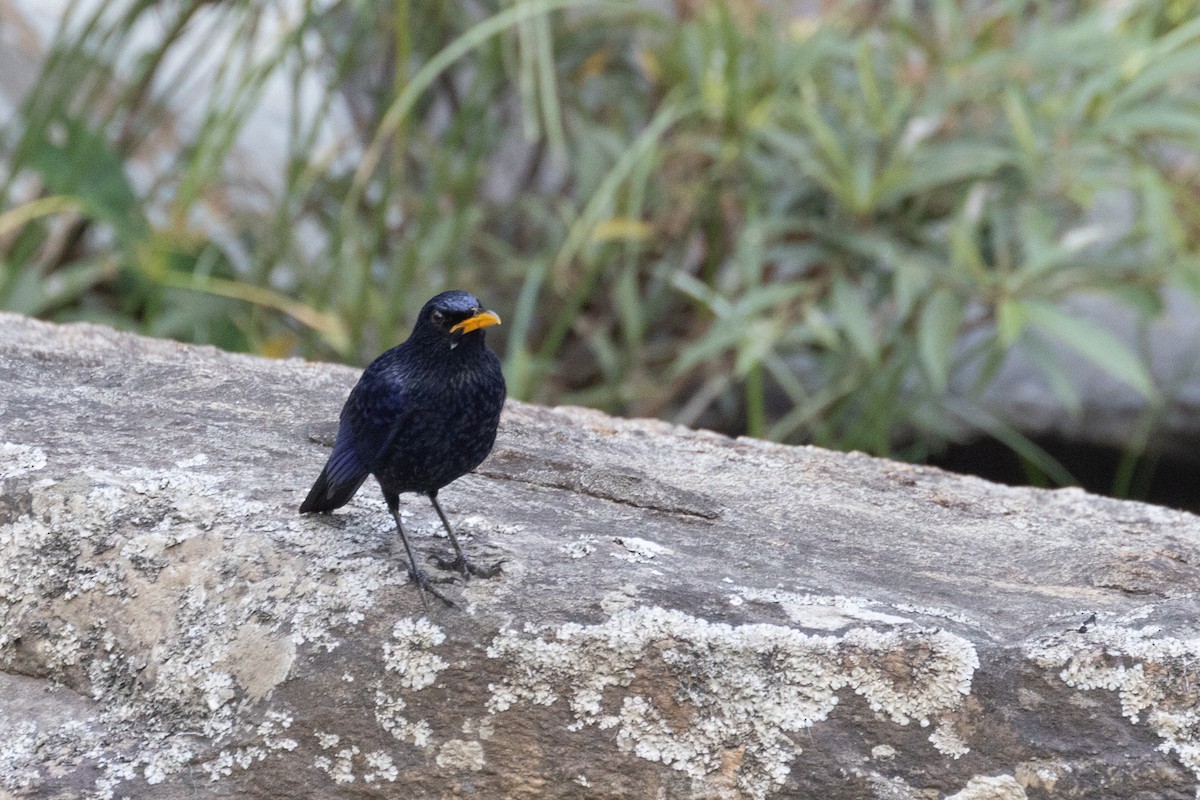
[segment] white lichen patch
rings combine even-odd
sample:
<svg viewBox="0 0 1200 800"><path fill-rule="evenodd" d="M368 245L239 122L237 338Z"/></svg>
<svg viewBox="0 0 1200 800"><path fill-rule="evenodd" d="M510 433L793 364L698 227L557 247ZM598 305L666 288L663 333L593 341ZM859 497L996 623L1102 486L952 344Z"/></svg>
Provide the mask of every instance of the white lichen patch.
<svg viewBox="0 0 1200 800"><path fill-rule="evenodd" d="M399 741L410 742L417 747L424 748L431 746L432 730L429 724L424 720L410 721L402 713L406 707L405 700L382 691L377 691L375 695L375 716L377 723Z"/></svg>
<svg viewBox="0 0 1200 800"><path fill-rule="evenodd" d="M485 764L484 752L480 742L457 739L452 739L443 743L439 749L436 760L438 765L444 769L461 771L463 770L478 771L482 770Z"/></svg>
<svg viewBox="0 0 1200 800"><path fill-rule="evenodd" d="M613 553L614 557L624 560L637 563L645 563L665 555L674 554L672 549L652 541L636 537L622 536L612 540L627 552L621 553Z"/></svg>
<svg viewBox="0 0 1200 800"><path fill-rule="evenodd" d="M339 646L344 630L362 624L385 588L408 582L397 560L379 555L389 540L367 523L346 534L338 526L304 518L280 521L276 510L249 498L219 476L189 469L205 461L195 456L173 469L79 469L66 479L25 482L29 512L0 526L0 665L20 660L96 703L86 732L46 728L30 741L23 736L0 739L0 770L8 781L26 783L35 794L48 774L37 768L51 744L63 763L84 764L98 778L84 797L137 796L139 785L158 784L198 764L201 775L213 781L299 747L287 730L291 717L263 709L261 702L288 676L301 644L331 650ZM423 685L443 664L423 651L442 634L416 626L393 637L391 658L402 673L401 686ZM36 448L8 447L5 474L44 468L45 458ZM394 732L415 741L428 734L414 724L396 722ZM213 755L206 747L237 742ZM329 767L341 776L337 751ZM373 774L385 781L389 770L380 766ZM122 741L119 751L103 742Z"/></svg>
<svg viewBox="0 0 1200 800"><path fill-rule="evenodd" d="M563 544L559 548L561 552L571 558L576 559L585 557L596 550L595 537L591 535L586 534L580 536L574 541Z"/></svg>
<svg viewBox="0 0 1200 800"><path fill-rule="evenodd" d="M206 465L209 461L208 454L200 453L195 455L175 462L175 466L180 469L189 469Z"/></svg>
<svg viewBox="0 0 1200 800"><path fill-rule="evenodd" d="M1043 761L1028 761L1018 764L1015 771L1015 776L1018 782L1027 789L1037 789L1052 796L1059 781L1074 771L1071 764L1053 759Z"/></svg>
<svg viewBox="0 0 1200 800"><path fill-rule="evenodd" d="M363 775L363 781L369 783L381 781L395 782L399 774L391 756L382 751L374 751L365 755L366 764L370 770Z"/></svg>
<svg viewBox="0 0 1200 800"><path fill-rule="evenodd" d="M327 756L319 756L314 760L313 765L316 769L326 773L338 784L346 784L355 782L356 778L354 771L354 761L361 751L356 745L339 750L333 757Z"/></svg>
<svg viewBox="0 0 1200 800"><path fill-rule="evenodd" d="M631 583L627 583L614 590L606 593L601 599L599 605L602 611L609 615L632 608L636 604L639 593L638 587Z"/></svg>
<svg viewBox="0 0 1200 800"><path fill-rule="evenodd" d="M223 750L211 761L201 764L200 769L209 776L209 781L214 782L230 776L236 768L244 771L249 769L253 766L266 760L270 754L270 750L282 749L290 751L297 747L298 743L291 739L280 740L279 747L265 747L253 745L232 750Z"/></svg>
<svg viewBox="0 0 1200 800"><path fill-rule="evenodd" d="M268 711L265 716L263 721L257 728L256 732L265 747L269 750L281 750L290 751L298 748L298 741L283 734L291 726L293 721L292 715L283 712L275 711Z"/></svg>
<svg viewBox="0 0 1200 800"><path fill-rule="evenodd" d="M340 735L322 731L315 731L314 735L317 744L321 749L326 750L336 746L340 743L341 739Z"/></svg>
<svg viewBox="0 0 1200 800"><path fill-rule="evenodd" d="M0 788L12 791L30 788L40 781L40 774L38 763L38 729L36 724L30 722L12 726L0 734Z"/></svg>
<svg viewBox="0 0 1200 800"><path fill-rule="evenodd" d="M883 744L872 747L871 754L871 758L878 760L891 760L895 758L897 754L896 749L890 745Z"/></svg>
<svg viewBox="0 0 1200 800"><path fill-rule="evenodd" d="M739 587L737 590L744 601L777 604L793 623L808 629L835 631L864 623L877 623L889 625L903 625L914 624L912 619L869 609L882 604L864 598L802 594L775 589L766 590L762 589Z"/></svg>
<svg viewBox="0 0 1200 800"><path fill-rule="evenodd" d="M360 544L352 537L338 537L336 531L318 528L308 519L291 520L280 534L302 551L308 568L307 579L294 588L286 598L292 613L290 628L292 641L297 645L311 644L332 652L342 642L336 630L359 625L365 618L365 613L375 606L376 599L386 587L407 583L407 575L397 569L397 563L391 559L362 553ZM394 526L381 527L377 542L394 535Z"/></svg>
<svg viewBox="0 0 1200 800"><path fill-rule="evenodd" d="M359 747L351 745L340 749L331 754L318 756L313 761L314 768L329 775L336 784L351 784L361 779L364 783L371 784L385 782L395 782L399 776L399 772L391 756L383 751L373 751L362 755Z"/></svg>
<svg viewBox="0 0 1200 800"><path fill-rule="evenodd" d="M646 607L615 613L606 623L592 625L565 624L554 630L502 631L489 646L488 656L508 663L504 681L490 686L489 711L499 714L519 703L550 705L564 698L575 718L574 729L586 726L615 729L618 748L648 760L662 762L700 781L720 769L731 746L744 749L736 784L746 795L761 799L787 779L790 761L801 751L793 735L829 717L839 703L839 693L847 690L863 696L874 711L901 725L914 721L923 725L948 722L968 692L978 660L972 643L945 631L906 626L889 632L857 627L840 637L811 635L792 628L766 624L730 625L710 622L675 610Z"/></svg>
<svg viewBox="0 0 1200 800"><path fill-rule="evenodd" d="M486 741L490 739L495 735L494 720L492 716L486 716L481 719L469 718L464 719L462 726L462 730L464 734L475 736L479 741Z"/></svg>
<svg viewBox="0 0 1200 800"><path fill-rule="evenodd" d="M193 757L194 751L190 745L178 738L162 741L159 746L148 751L145 755L143 771L143 776L147 784L154 785L164 782L168 777L181 770Z"/></svg>
<svg viewBox="0 0 1200 800"><path fill-rule="evenodd" d="M477 535L481 533L486 533L490 536L510 536L518 534L526 530L526 525L518 523L502 523L479 514L457 515L455 530L457 537ZM446 537L439 519L436 526L442 531L439 535ZM447 513L453 513L449 509Z"/></svg>
<svg viewBox="0 0 1200 800"><path fill-rule="evenodd" d="M252 701L258 701L270 695L274 688L286 680L296 659L296 646L290 638L272 632L268 627L255 623L243 624L230 643L223 665L227 666L237 685L241 687Z"/></svg>
<svg viewBox="0 0 1200 800"><path fill-rule="evenodd" d="M0 444L0 480L18 477L36 471L44 469L47 464L47 458L43 450L36 447L6 442Z"/></svg>
<svg viewBox="0 0 1200 800"><path fill-rule="evenodd" d="M436 681L438 673L448 667L447 662L429 650L445 641L445 634L441 629L424 618L416 619L408 618L396 622L393 628L392 636L395 642L384 642L383 647L385 671L398 673L401 686L416 691L431 685Z"/></svg>
<svg viewBox="0 0 1200 800"><path fill-rule="evenodd" d="M954 727L952 721L941 721L928 738L941 753L957 758L968 753L970 749L965 741Z"/></svg>
<svg viewBox="0 0 1200 800"><path fill-rule="evenodd" d="M1140 610L1115 621L1100 623L1042 638L1027 648L1027 656L1042 668L1057 670L1059 676L1067 685L1080 690L1101 690L1116 693L1123 715L1136 724L1144 720L1162 740L1158 750L1173 754L1200 779L1200 664L1200 638L1179 638L1161 635L1161 627L1154 625L1135 627L1134 623L1147 615Z"/></svg>
<svg viewBox="0 0 1200 800"><path fill-rule="evenodd" d="M979 776L971 778L964 789L946 798L946 800L1026 800L1027 795L1021 784L1012 775L1000 775L996 776Z"/></svg>

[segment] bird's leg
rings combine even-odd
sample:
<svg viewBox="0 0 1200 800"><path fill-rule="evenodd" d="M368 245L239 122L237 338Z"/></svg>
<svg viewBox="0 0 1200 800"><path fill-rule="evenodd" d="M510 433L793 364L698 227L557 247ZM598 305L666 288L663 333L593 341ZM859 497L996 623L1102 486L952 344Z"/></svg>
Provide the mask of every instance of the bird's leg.
<svg viewBox="0 0 1200 800"><path fill-rule="evenodd" d="M399 495L395 493L385 491L384 496L389 510L394 520L409 561L409 573L412 579L417 586L425 610L429 611L429 604L425 593L432 594L448 606L457 607L455 603L433 587L424 571L419 569L409 541L404 531L399 513Z"/></svg>
<svg viewBox="0 0 1200 800"><path fill-rule="evenodd" d="M437 499L436 492L430 492L428 496L441 520L456 554L455 560L438 559L438 566L443 569L461 569L464 576L469 575L468 561Z"/></svg>
<svg viewBox="0 0 1200 800"><path fill-rule="evenodd" d="M435 562L440 569L455 570L460 570L464 576L474 575L485 578L492 578L499 574L503 562L498 562L486 568L478 567L466 557L437 498L437 491L432 491L428 495L448 535L457 556L454 560L435 557Z"/></svg>

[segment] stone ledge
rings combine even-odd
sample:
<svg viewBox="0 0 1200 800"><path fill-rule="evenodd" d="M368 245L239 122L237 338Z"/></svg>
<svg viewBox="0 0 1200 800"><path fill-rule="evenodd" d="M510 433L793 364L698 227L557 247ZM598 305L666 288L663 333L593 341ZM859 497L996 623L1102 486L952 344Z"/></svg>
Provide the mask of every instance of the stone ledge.
<svg viewBox="0 0 1200 800"><path fill-rule="evenodd" d="M55 326L0 313L0 717L0 792L20 797L407 797L844 798L1195 797L1200 770L1199 659L1200 523L1191 515L1069 491L1019 489L870 457L726 438L657 422L509 403L494 456L441 494L469 552L485 561L507 559L502 577L446 587L465 607L422 612L373 481L347 508L329 517L300 517L295 509L326 457L325 440L357 371L339 366L268 360L137 337L90 325ZM407 497L402 507L424 556L448 549L423 499Z"/></svg>

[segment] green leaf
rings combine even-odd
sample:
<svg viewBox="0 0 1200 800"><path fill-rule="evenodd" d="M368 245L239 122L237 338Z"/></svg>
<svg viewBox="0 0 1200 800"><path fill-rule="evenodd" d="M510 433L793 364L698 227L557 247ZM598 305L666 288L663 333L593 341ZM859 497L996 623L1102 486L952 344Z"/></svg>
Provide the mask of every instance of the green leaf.
<svg viewBox="0 0 1200 800"><path fill-rule="evenodd" d="M918 148L908 160L898 160L891 165L880 180L879 205L886 205L942 187L991 177L1001 167L1015 163L1016 157L1011 149L976 140L959 140L945 143L928 142Z"/></svg>
<svg viewBox="0 0 1200 800"><path fill-rule="evenodd" d="M998 305L996 311L997 331L1001 346L1006 349L1014 344L1023 332L1028 319L1028 315L1024 304L1018 300L1004 299Z"/></svg>
<svg viewBox="0 0 1200 800"><path fill-rule="evenodd" d="M952 262L957 271L963 272L972 277L977 284L982 285L989 280L989 270L983 253L980 248L980 215L987 200L987 193L985 187L976 183L950 228L950 253Z"/></svg>
<svg viewBox="0 0 1200 800"><path fill-rule="evenodd" d="M11 232L16 231L38 219L67 211L78 211L80 205L76 197L51 195L27 202L4 211L0 215L0 238L7 237Z"/></svg>
<svg viewBox="0 0 1200 800"><path fill-rule="evenodd" d="M29 165L38 172L54 194L75 197L87 215L111 224L119 236L127 241L145 238L146 222L141 218L139 201L125 174L123 161L104 136L79 120L63 118L52 123L62 134L60 143L44 138L31 158Z"/></svg>
<svg viewBox="0 0 1200 800"><path fill-rule="evenodd" d="M1004 444L1042 472L1055 483L1062 486L1077 485L1077 481L1063 465L1010 424L1001 420L974 403L949 396L944 399L948 411L970 425L986 432Z"/></svg>
<svg viewBox="0 0 1200 800"><path fill-rule="evenodd" d="M1123 109L1154 93L1166 90L1171 85L1190 78L1194 79L1195 74L1200 71L1200 45L1194 44L1171 53L1152 53L1148 64L1139 70L1126 87L1114 96L1114 105ZM1199 18L1191 21L1190 25L1194 30ZM1179 34L1188 25L1177 29L1174 33ZM1168 38L1164 36L1160 44Z"/></svg>
<svg viewBox="0 0 1200 800"><path fill-rule="evenodd" d="M753 370L759 367L774 347L779 333L779 325L772 320L762 319L753 322L748 328L743 330L738 345L734 369L735 375L741 378L745 377Z"/></svg>
<svg viewBox="0 0 1200 800"><path fill-rule="evenodd" d="M856 49L856 70L862 98L866 108L868 118L876 132L882 132L884 121L884 105L879 85L875 75L875 70L872 60L872 50L873 44L864 38Z"/></svg>
<svg viewBox="0 0 1200 800"><path fill-rule="evenodd" d="M784 285L774 284L761 285L742 293L735 304L727 313L743 320L747 320L751 317L766 312L778 314L780 310L808 289L804 284L796 282Z"/></svg>
<svg viewBox="0 0 1200 800"><path fill-rule="evenodd" d="M1172 251L1184 249L1188 236L1175 210L1175 199L1172 195L1172 188L1168 180L1156 170L1147 167L1137 171L1137 181L1143 209L1138 216L1150 234L1150 243L1153 249L1151 256L1164 259Z"/></svg>
<svg viewBox="0 0 1200 800"><path fill-rule="evenodd" d="M896 264L893 277L891 293L897 308L897 315L902 319L907 319L919 300L927 289L929 282L928 276L924 270L912 267L904 262Z"/></svg>
<svg viewBox="0 0 1200 800"><path fill-rule="evenodd" d="M833 309L837 316L837 322L855 350L864 358L873 364L877 363L879 358L878 345L872 330L872 315L859 290L852 286L848 281L840 279L834 282L832 294Z"/></svg>
<svg viewBox="0 0 1200 800"><path fill-rule="evenodd" d="M1129 145L1134 139L1141 136L1159 135L1194 142L1200 137L1200 117L1194 103L1185 103L1179 100L1157 103L1144 103L1120 112L1107 115L1099 122L1098 132Z"/></svg>
<svg viewBox="0 0 1200 800"><path fill-rule="evenodd" d="M934 292L925 305L917 326L918 348L922 364L934 390L939 393L943 392L948 386L952 356L952 348L958 337L964 317L964 309L961 300L946 289Z"/></svg>
<svg viewBox="0 0 1200 800"><path fill-rule="evenodd" d="M1003 106L1010 125L1013 137L1022 153L1027 166L1031 167L1038 162L1038 158L1043 149L1039 146L1027 104L1026 98L1021 95L1013 85L1006 87Z"/></svg>
<svg viewBox="0 0 1200 800"><path fill-rule="evenodd" d="M845 149L846 139L826 122L820 111L815 87L810 82L801 86L802 102L797 108L801 122L815 143L817 151L830 166L832 174L844 179L853 173L853 160Z"/></svg>
<svg viewBox="0 0 1200 800"><path fill-rule="evenodd" d="M1042 301L1031 301L1024 304L1030 323L1045 333L1058 340L1117 379L1129 385L1149 400L1154 400L1158 394L1153 377L1143 363L1113 334L1093 321L1071 315L1060 307Z"/></svg>
<svg viewBox="0 0 1200 800"><path fill-rule="evenodd" d="M713 361L727 351L737 346L741 338L742 331L735 327L718 321L704 336L690 345L679 354L671 368L671 375L676 376L684 374L701 362Z"/></svg>
<svg viewBox="0 0 1200 800"><path fill-rule="evenodd" d="M1077 387L1063 369L1063 363L1060 354L1038 337L1027 337L1022 344L1022 350L1038 370L1044 375L1051 390L1071 414L1079 414L1082 409L1082 402Z"/></svg>

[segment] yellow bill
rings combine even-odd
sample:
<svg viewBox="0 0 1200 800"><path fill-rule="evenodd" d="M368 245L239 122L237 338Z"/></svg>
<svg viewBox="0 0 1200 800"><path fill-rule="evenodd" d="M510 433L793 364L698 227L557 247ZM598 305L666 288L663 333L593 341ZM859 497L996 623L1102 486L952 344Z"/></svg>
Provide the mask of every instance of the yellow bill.
<svg viewBox="0 0 1200 800"><path fill-rule="evenodd" d="M459 332L465 334L478 329L501 324L501 320L499 316L493 312L489 311L482 311L466 319L451 327L451 332Z"/></svg>

